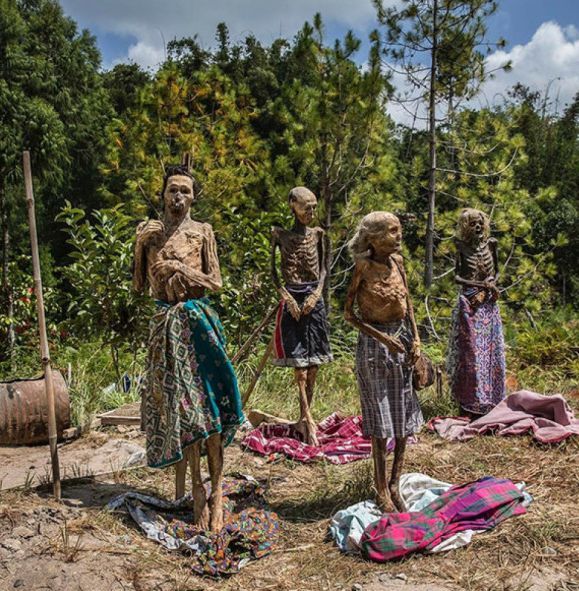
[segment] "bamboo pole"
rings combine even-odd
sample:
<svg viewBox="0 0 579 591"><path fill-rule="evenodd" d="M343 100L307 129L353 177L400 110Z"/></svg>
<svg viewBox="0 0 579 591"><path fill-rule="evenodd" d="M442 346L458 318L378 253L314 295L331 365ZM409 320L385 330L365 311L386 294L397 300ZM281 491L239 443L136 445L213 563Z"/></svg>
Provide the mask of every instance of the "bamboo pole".
<svg viewBox="0 0 579 591"><path fill-rule="evenodd" d="M277 305L269 310L263 320L253 332L231 360L233 364L243 360L254 342L259 336L276 314L279 306Z"/></svg>
<svg viewBox="0 0 579 591"><path fill-rule="evenodd" d="M245 408L250 396L254 389L266 365L268 360L272 353L274 348L274 340L275 336L272 337L262 358L260 361L252 380L248 388L244 394L242 398L242 407Z"/></svg>
<svg viewBox="0 0 579 591"><path fill-rule="evenodd" d="M36 298L39 329L41 362L43 367L48 410L48 423L49 443L52 469L53 489L53 494L58 501L61 496L61 487L58 454L54 388L46 325L41 275L40 270L34 199L31 168L29 151L23 151L23 163L26 199L28 212L34 279L34 289Z"/></svg>

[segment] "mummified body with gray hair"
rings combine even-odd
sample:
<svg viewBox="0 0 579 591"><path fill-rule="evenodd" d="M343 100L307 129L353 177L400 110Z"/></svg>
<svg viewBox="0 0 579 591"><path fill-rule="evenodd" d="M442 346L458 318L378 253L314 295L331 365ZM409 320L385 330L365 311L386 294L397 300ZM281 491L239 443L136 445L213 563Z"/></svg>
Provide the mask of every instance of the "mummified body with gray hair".
<svg viewBox="0 0 579 591"><path fill-rule="evenodd" d="M349 247L355 260L355 269L348 292L345 309L345 319L360 330L356 359L356 371L360 393L364 436L372 437L372 446L377 503L384 513L403 508L398 486L402 469L407 437L421 428L423 420L416 394L412 386L412 367L420 355L420 344L402 258L400 254L402 233L400 221L395 215L385 212L373 212L363 218ZM387 476L387 440L395 437L394 461L389 482ZM358 314L354 311L357 303Z"/></svg>
<svg viewBox="0 0 579 591"><path fill-rule="evenodd" d="M502 323L498 303L499 292L497 287L498 271L497 241L490 236L490 222L488 216L478 209L466 208L460 214L457 226L455 280L462 287L453 315L447 364L451 390L461 409L461 414L475 417L487 413L505 397L505 377L506 369Z"/></svg>
<svg viewBox="0 0 579 591"><path fill-rule="evenodd" d="M271 270L273 282L282 298L276 320L276 328L274 338L274 364L294 368L300 399L300 418L296 426L308 444L317 445L316 428L310 409L313 399L315 382L319 366L332 360L325 309L322 293L326 275L324 248L324 230L319 227L309 227L313 220L317 205L316 195L305 187L295 187L290 191L288 201L294 215L294 226L289 230L279 227L272 228L271 254ZM278 248L281 256L282 285L278 276L276 254Z"/></svg>

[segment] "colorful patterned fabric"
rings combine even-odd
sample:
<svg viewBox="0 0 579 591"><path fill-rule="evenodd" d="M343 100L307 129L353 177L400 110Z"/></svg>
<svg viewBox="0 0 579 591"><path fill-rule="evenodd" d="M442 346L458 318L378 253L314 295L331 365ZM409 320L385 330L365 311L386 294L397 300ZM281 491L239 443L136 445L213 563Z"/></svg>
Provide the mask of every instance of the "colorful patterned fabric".
<svg viewBox="0 0 579 591"><path fill-rule="evenodd" d="M324 301L320 298L311 312L306 315L302 315L298 322L291 316L284 301L281 302L277 313L274 337L274 352L273 363L279 366L301 368L316 366L331 362L333 358L329 342L329 328L326 316ZM294 298L301 308L305 300L318 286L318 281L300 284L287 284L286 289Z"/></svg>
<svg viewBox="0 0 579 591"><path fill-rule="evenodd" d="M560 395L545 396L531 391L521 390L510 395L487 414L472 422L467 417L437 417L428 422L428 427L446 439L456 441L464 441L483 434L490 433L501 436L526 434L530 432L539 443L550 444L558 443L573 435L579 435L579 419L575 418L574 414L564 398Z"/></svg>
<svg viewBox="0 0 579 591"><path fill-rule="evenodd" d="M494 527L506 519L526 512L523 493L509 480L485 477L473 482L453 487L442 494L434 501L419 512L385 514L381 519L367 527L360 542L363 556L377 562L382 562L403 557L415 551L428 551L459 532L467 530L486 530Z"/></svg>
<svg viewBox="0 0 579 591"><path fill-rule="evenodd" d="M490 296L480 305L472 305L468 299L479 291L470 287L459 296L453 315L448 354L447 367L452 391L455 398L462 408L469 412L481 415L487 413L505 397L505 380L506 366L502 322L498 305Z"/></svg>
<svg viewBox="0 0 579 591"><path fill-rule="evenodd" d="M146 435L147 462L150 467L163 467L179 461L183 458L183 448L216 433L222 433L226 444L231 441L237 428L244 420L236 376L225 350L225 339L219 318L209 304L207 298L191 300L171 306L163 302L157 302L158 309L150 321L149 349L148 362L140 393L142 398L142 421Z"/></svg>
<svg viewBox="0 0 579 591"><path fill-rule="evenodd" d="M407 353L391 353L387 347L360 331L356 355L356 371L361 400L363 434L367 437L373 436L378 438L405 437L418 431L424 422L416 393L412 385L412 369L406 362ZM412 344L412 332L404 321L381 325L374 325L377 329L400 340L408 352Z"/></svg>
<svg viewBox="0 0 579 591"><path fill-rule="evenodd" d="M319 447L311 446L304 442L302 434L298 432L293 424L263 424L248 434L240 445L259 454L267 456L274 454L281 454L290 459L301 462L310 462L316 460L326 460L334 464L344 464L358 460L369 458L371 454L371 441L363 436L361 428L362 420L360 416L342 417L337 413L333 413L318 424L317 435Z"/></svg>
<svg viewBox="0 0 579 591"><path fill-rule="evenodd" d="M253 478L239 475L237 479L225 479L223 486L224 504L224 528L218 533L203 530L192 524L193 508L190 496L172 502L139 493L126 493L112 500L107 507L112 511L124 507L149 539L155 540L168 549L191 552L191 569L198 574L216 576L236 573L250 561L258 559L270 553L277 543L279 535L279 520L276 514L267 510L262 486ZM206 484L206 493L209 498L210 487Z"/></svg>

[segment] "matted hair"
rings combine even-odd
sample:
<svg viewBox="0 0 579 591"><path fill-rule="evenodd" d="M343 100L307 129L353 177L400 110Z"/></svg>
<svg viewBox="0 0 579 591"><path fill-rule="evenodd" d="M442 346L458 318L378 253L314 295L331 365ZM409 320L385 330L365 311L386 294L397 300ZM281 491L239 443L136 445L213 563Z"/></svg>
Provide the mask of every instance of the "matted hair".
<svg viewBox="0 0 579 591"><path fill-rule="evenodd" d="M295 201L301 198L310 197L310 196L316 198L315 194L311 190L304 186L298 186L291 189L288 195L288 201L290 204Z"/></svg>
<svg viewBox="0 0 579 591"><path fill-rule="evenodd" d="M464 242L469 242L471 237L470 220L472 216L479 216L482 218L483 226L483 236L487 239L490 235L490 219L488 215L482 211L474 208L465 208L460 213L457 224L456 235L458 239Z"/></svg>
<svg viewBox="0 0 579 591"><path fill-rule="evenodd" d="M161 198L162 198L166 189L169 178L173 176L185 176L191 179L194 185L195 183L194 177L189 171L187 166L182 164L177 165L169 165L165 167L165 171L163 179L163 183L161 191Z"/></svg>
<svg viewBox="0 0 579 591"><path fill-rule="evenodd" d="M349 249L354 259L364 258L370 256L370 250L372 239L384 233L389 224L394 221L400 222L397 216L389 212L379 211L365 215L358 225L355 234L348 244Z"/></svg>

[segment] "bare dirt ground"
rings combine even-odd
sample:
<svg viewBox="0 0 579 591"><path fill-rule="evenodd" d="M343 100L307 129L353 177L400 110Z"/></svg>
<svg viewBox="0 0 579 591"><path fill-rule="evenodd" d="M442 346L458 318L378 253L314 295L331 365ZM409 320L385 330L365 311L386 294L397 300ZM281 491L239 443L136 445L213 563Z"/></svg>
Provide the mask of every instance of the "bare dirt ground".
<svg viewBox="0 0 579 591"><path fill-rule="evenodd" d="M488 474L526 482L535 500L527 515L503 522L496 530L476 536L468 547L438 555L416 555L406 560L384 564L373 564L354 556L343 556L326 537L328 520L335 511L371 495L371 472L369 460L339 467L324 464L302 465L289 462L269 463L232 445L226 453L226 471L240 471L268 481L270 506L277 512L283 525L279 547L269 556L244 568L240 574L221 580L204 579L191 574L186 556L169 552L145 538L127 516L103 509L110 498L130 489L172 496L173 490L172 472L143 469L119 470L106 476L67 481L63 488L64 504L51 500L48 489L20 489L0 493L0 589L79 591L192 591L201 590L350 591L449 591L461 589L476 591L579 591L579 528L577 502L579 491L578 438L555 447L539 447L529 436L505 439L487 437L460 444L446 442L429 433L422 433L418 444L408 449L406 471L419 471L456 484ZM142 443L136 432L130 440ZM108 432L118 438L119 433L113 428Z"/></svg>

